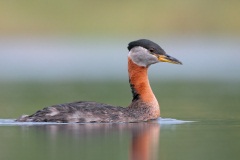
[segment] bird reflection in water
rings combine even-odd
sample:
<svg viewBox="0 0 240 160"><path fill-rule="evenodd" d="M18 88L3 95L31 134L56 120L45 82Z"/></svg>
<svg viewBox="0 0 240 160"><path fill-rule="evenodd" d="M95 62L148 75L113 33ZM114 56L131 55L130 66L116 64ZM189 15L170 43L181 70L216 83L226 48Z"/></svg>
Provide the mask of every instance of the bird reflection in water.
<svg viewBox="0 0 240 160"><path fill-rule="evenodd" d="M155 160L157 159L158 147L160 135L160 125L156 123L141 123L137 124L132 124L135 125L136 125L136 129L133 129L132 132L131 155L130 159L133 160Z"/></svg>
<svg viewBox="0 0 240 160"><path fill-rule="evenodd" d="M82 140L86 138L94 139L97 137L103 137L101 138L104 142L104 138L108 137L113 134L114 135L119 134L119 136L128 135L130 134L130 140L129 152L130 152L128 156L130 160L156 160L159 151L160 129L160 124L153 121L151 122L134 123L106 124L66 124L62 125L58 124L56 125L52 125L36 126L37 130L41 132L44 131L49 137L50 135L51 143L58 141L58 137L68 137L69 141L69 137L75 140L72 142L80 142L77 144L81 145ZM112 152L108 152L109 155ZM117 145L113 147L115 147L119 144L115 144ZM107 152L104 151L103 154ZM100 157L97 158L101 159ZM100 144L95 144L98 145ZM92 147L91 150L92 152Z"/></svg>

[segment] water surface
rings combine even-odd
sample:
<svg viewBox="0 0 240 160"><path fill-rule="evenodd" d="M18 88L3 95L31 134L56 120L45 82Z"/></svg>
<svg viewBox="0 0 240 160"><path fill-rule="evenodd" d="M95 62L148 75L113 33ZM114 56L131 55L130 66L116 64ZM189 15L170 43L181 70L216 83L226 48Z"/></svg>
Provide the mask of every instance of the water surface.
<svg viewBox="0 0 240 160"><path fill-rule="evenodd" d="M240 136L240 127L239 122L219 122L221 121L182 123L185 122L172 119L161 119L161 120L143 123L98 124L47 124L45 123L33 125L35 124L21 125L22 124L13 125L13 120L1 120L0 133L1 138L0 149L0 159L6 159L10 160L17 159L23 159L28 160L33 159L57 159L61 160L68 159L82 159L86 160L99 159L113 159L120 160L124 159L145 160L169 159L167 160L182 159L188 160L193 159L199 160L206 159L223 160L228 159L235 160L239 159L240 154L239 152L240 144L239 140Z"/></svg>
<svg viewBox="0 0 240 160"><path fill-rule="evenodd" d="M168 53L182 61L184 65L158 64L150 68L149 76L152 88L161 105L161 116L179 119L184 121L178 121L174 119L162 119L157 121L144 123L98 124L75 124L15 123L12 118L16 118L24 114L30 114L42 108L50 105L83 100L88 100L123 106L128 106L131 101L131 93L128 82L127 71L127 44L129 40L110 41L74 39L36 39L19 37L14 39L0 38L0 72L1 76L0 83L0 118L6 118L0 120L0 160L46 160L51 159L64 160L68 159L77 160L93 160L97 159L110 160L124 160L128 159L141 160L179 160L224 160L228 159L239 160L240 156L239 150L240 146L240 86L239 39L204 38L194 37L192 39L179 37L172 39L155 39ZM185 121L194 121L190 123Z"/></svg>

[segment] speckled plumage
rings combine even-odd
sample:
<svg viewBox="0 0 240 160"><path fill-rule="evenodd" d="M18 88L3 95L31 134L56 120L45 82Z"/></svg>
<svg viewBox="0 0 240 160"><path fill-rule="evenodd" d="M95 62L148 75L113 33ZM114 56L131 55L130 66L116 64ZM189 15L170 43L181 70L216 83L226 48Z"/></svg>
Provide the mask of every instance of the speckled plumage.
<svg viewBox="0 0 240 160"><path fill-rule="evenodd" d="M151 108L148 106L139 108L133 107L127 107L111 106L111 105L94 102L84 101L75 102L51 106L38 111L32 115L28 116L23 116L16 121L29 122L58 122L67 123L71 122L80 123L96 123L94 122L103 123L109 123L130 122L147 121L151 115ZM134 102L137 103L142 103L140 102ZM152 118L154 119L158 117Z"/></svg>

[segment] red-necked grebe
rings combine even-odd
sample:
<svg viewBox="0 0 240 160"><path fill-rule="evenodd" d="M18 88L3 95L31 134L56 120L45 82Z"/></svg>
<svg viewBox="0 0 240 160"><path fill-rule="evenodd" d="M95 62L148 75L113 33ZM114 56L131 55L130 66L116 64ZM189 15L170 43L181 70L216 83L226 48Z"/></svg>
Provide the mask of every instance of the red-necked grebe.
<svg viewBox="0 0 240 160"><path fill-rule="evenodd" d="M157 44L149 40L145 39L141 39L129 43L128 48L129 51L128 56L128 67L129 81L132 92L133 98L131 104L127 107L119 107L101 103L85 101L81 101L77 102L62 104L50 106L38 111L30 116L23 116L16 120L22 122L61 122L66 123L70 122L83 123L107 123L130 122L135 122L146 121L156 119L160 116L160 110L158 102L150 86L147 73L148 67L152 64L160 62L167 62L177 64L182 64L180 61L166 54L164 50Z"/></svg>

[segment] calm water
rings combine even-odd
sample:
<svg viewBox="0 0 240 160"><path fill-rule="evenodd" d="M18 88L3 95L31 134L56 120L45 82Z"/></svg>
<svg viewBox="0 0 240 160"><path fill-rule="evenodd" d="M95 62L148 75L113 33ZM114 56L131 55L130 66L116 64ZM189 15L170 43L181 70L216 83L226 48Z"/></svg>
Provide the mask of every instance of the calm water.
<svg viewBox="0 0 240 160"><path fill-rule="evenodd" d="M128 83L126 59L127 53L126 47L129 40L97 43L99 41L68 40L22 39L0 39L0 87L0 160L46 160L50 159L63 160L69 159L88 160L124 160L128 159L141 160L227 160L240 160L240 86L239 39L199 39L195 37L189 40L183 39L165 39L155 40L171 55L182 61L184 65L159 64L150 68L149 74L152 88L161 106L161 114L163 116L196 122L183 123L179 121L166 119L159 121L144 123L118 124L17 124L4 118L15 118L23 114L29 114L46 106L79 100L91 100L116 105L127 106L131 100L131 94Z"/></svg>
<svg viewBox="0 0 240 160"><path fill-rule="evenodd" d="M181 123L175 120L163 120L144 123L118 124L38 124L36 125L32 124L22 125L4 122L1 119L0 134L1 138L0 149L0 160L14 160L20 159L29 160L56 159L61 160L72 159L77 160L110 159L122 160L126 159L143 160L154 160L161 159L173 160L177 159L192 160L192 159L199 160L205 159L218 160L224 160L229 159L234 160L238 160L240 156L239 147L240 149L240 127L239 122L231 121L222 121Z"/></svg>

